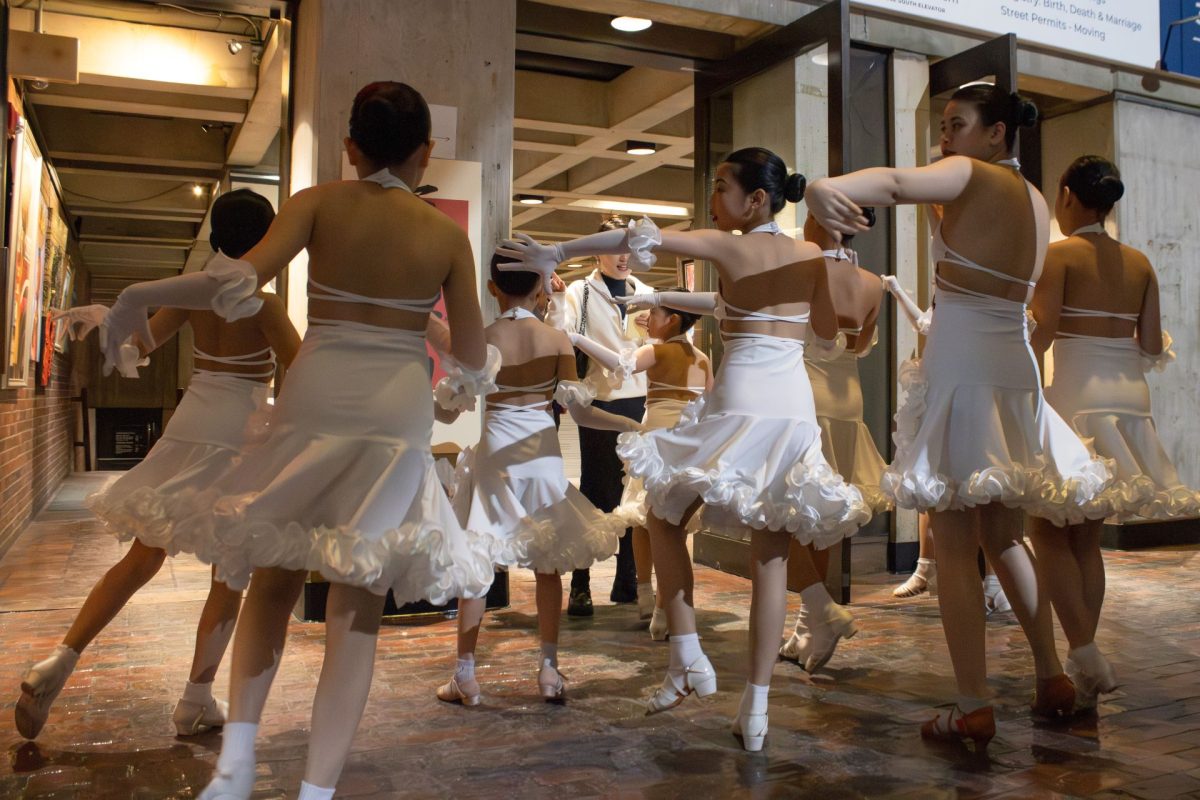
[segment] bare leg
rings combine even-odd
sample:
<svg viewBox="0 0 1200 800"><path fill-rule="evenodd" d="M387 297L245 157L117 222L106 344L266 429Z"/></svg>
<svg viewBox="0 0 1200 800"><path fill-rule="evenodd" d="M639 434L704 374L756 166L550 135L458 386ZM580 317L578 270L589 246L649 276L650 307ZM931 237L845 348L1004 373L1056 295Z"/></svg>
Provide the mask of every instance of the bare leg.
<svg viewBox="0 0 1200 800"><path fill-rule="evenodd" d="M982 587L978 578L977 561L979 537L975 510L931 512L931 524L938 532L938 549L940 569L938 597L943 627L960 696L982 702L988 697L985 649L985 634Z"/></svg>
<svg viewBox="0 0 1200 800"><path fill-rule="evenodd" d="M637 579L638 584L647 584L652 582L653 568L652 552L649 533L646 527L638 526L633 528L633 553L636 567Z"/></svg>
<svg viewBox="0 0 1200 800"><path fill-rule="evenodd" d="M235 636L231 668L230 721L257 724L283 653L289 616L303 587L305 572L262 567L254 571Z"/></svg>
<svg viewBox="0 0 1200 800"><path fill-rule="evenodd" d="M751 535L751 566L752 594L749 631L750 657L748 683L760 686L769 685L778 652L778 637L786 619L787 568L789 543L793 538L786 533L754 530Z"/></svg>
<svg viewBox="0 0 1200 800"><path fill-rule="evenodd" d="M1089 612L1090 626L1090 640L1094 640L1105 597L1106 585L1105 568L1100 546L1100 536L1104 520L1090 520L1082 524L1071 528L1071 546L1075 554L1082 579L1083 595Z"/></svg>
<svg viewBox="0 0 1200 800"><path fill-rule="evenodd" d="M476 649L481 623L485 613L486 603L486 598L470 599L460 598L458 604L458 623L457 650L459 658L469 655L473 655Z"/></svg>
<svg viewBox="0 0 1200 800"><path fill-rule="evenodd" d="M126 555L104 575L91 591L63 640L63 644L80 654L124 607L132 596L157 574L165 560L167 554L161 549L148 547L135 539Z"/></svg>
<svg viewBox="0 0 1200 800"><path fill-rule="evenodd" d="M1042 519L1030 518L1028 524L1041 571L1048 577L1047 586L1055 610L1071 648L1083 647L1094 640L1105 591L1104 567L1099 545L1099 534L1103 521L1096 521L1061 529Z"/></svg>
<svg viewBox="0 0 1200 800"><path fill-rule="evenodd" d="M467 705L477 705L480 701L480 688L475 676L475 652L482 620L486 609L486 598L468 599L459 597L458 604L457 629L457 657L454 677L436 690L436 695L440 700Z"/></svg>
<svg viewBox="0 0 1200 800"><path fill-rule="evenodd" d="M362 588L333 583L330 589L327 605L325 657L313 704L312 729L305 781L317 787L334 787L340 775L367 700L372 680L378 633L385 598Z"/></svg>
<svg viewBox="0 0 1200 800"><path fill-rule="evenodd" d="M241 593L216 580L214 572L210 590L197 627L195 650L189 681L198 684L210 684L214 681L218 667L225 653L233 633L241 603Z"/></svg>
<svg viewBox="0 0 1200 800"><path fill-rule="evenodd" d="M539 638L542 643L548 643L557 644L559 635L560 620L562 609L562 580L560 575L554 574L536 573L536 606L537 610Z"/></svg>
<svg viewBox="0 0 1200 800"><path fill-rule="evenodd" d="M979 537L988 562L994 571L1032 648L1037 678L1045 681L1063 673L1054 643L1049 595L1036 567L1035 559L1025 543L1022 534L1023 515L1018 511L993 504L979 510Z"/></svg>

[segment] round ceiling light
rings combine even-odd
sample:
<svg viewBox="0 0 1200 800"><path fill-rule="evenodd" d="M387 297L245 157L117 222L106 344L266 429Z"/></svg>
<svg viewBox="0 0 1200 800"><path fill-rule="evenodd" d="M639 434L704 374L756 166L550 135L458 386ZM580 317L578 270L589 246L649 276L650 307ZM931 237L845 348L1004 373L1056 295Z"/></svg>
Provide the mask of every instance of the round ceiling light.
<svg viewBox="0 0 1200 800"><path fill-rule="evenodd" d="M648 29L653 24L651 20L643 18L627 16L620 16L612 19L610 24L615 29L624 32L638 32Z"/></svg>

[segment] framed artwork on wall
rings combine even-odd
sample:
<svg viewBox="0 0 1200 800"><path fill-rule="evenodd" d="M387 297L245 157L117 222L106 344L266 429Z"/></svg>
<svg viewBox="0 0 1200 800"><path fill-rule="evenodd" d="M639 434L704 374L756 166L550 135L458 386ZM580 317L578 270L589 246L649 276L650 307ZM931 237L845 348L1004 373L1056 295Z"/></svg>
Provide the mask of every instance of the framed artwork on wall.
<svg viewBox="0 0 1200 800"><path fill-rule="evenodd" d="M42 209L42 156L20 117L12 142L11 166L13 191L9 224L10 236L6 262L7 276L4 294L4 346L5 362L3 376L4 388L29 386L32 382L32 361L37 357L36 346L39 339L40 305L42 290L42 261L45 239L45 228L38 225L44 220Z"/></svg>

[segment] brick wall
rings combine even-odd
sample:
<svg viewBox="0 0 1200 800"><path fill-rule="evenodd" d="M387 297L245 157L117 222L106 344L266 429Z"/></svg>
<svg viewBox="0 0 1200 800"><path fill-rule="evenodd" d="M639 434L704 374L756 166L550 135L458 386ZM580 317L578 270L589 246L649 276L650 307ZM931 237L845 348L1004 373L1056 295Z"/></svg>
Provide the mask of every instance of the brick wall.
<svg viewBox="0 0 1200 800"><path fill-rule="evenodd" d="M49 499L71 469L74 432L74 407L71 401L70 353L63 355L56 354L51 383L44 392L29 388L0 390L0 554L4 553L28 521Z"/></svg>

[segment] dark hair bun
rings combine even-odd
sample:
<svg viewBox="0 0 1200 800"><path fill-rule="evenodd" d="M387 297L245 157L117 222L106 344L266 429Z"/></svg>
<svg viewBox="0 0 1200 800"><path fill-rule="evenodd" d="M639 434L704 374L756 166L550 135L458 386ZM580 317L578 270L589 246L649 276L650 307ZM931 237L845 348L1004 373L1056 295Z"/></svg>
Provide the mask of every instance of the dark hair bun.
<svg viewBox="0 0 1200 800"><path fill-rule="evenodd" d="M1062 176L1061 185L1066 186L1087 208L1107 214L1123 195L1125 188L1117 168L1112 162L1103 157L1095 155L1086 155L1078 158L1069 166Z"/></svg>
<svg viewBox="0 0 1200 800"><path fill-rule="evenodd" d="M1035 126L1039 118L1039 112L1036 106L1033 102L1021 98L1017 93L1013 93L1012 97L1016 106L1016 118L1017 124L1021 127L1031 127Z"/></svg>
<svg viewBox="0 0 1200 800"><path fill-rule="evenodd" d="M873 228L877 221L877 216L875 208L867 206L861 208L862 214L867 220L868 227Z"/></svg>
<svg viewBox="0 0 1200 800"><path fill-rule="evenodd" d="M429 141L431 133L431 120L428 106L421 94L407 84L388 81L367 84L356 95L351 112L349 130L352 139L367 158L379 166L388 166L404 162L421 145Z"/></svg>
<svg viewBox="0 0 1200 800"><path fill-rule="evenodd" d="M209 242L214 251L218 250L232 258L240 258L257 244L267 232L275 216L273 206L265 197L249 189L242 188L221 194L214 202L211 210Z"/></svg>
<svg viewBox="0 0 1200 800"><path fill-rule="evenodd" d="M798 173L793 173L788 176L784 185L783 195L785 200L792 203L799 203L803 198L807 183L805 176Z"/></svg>

